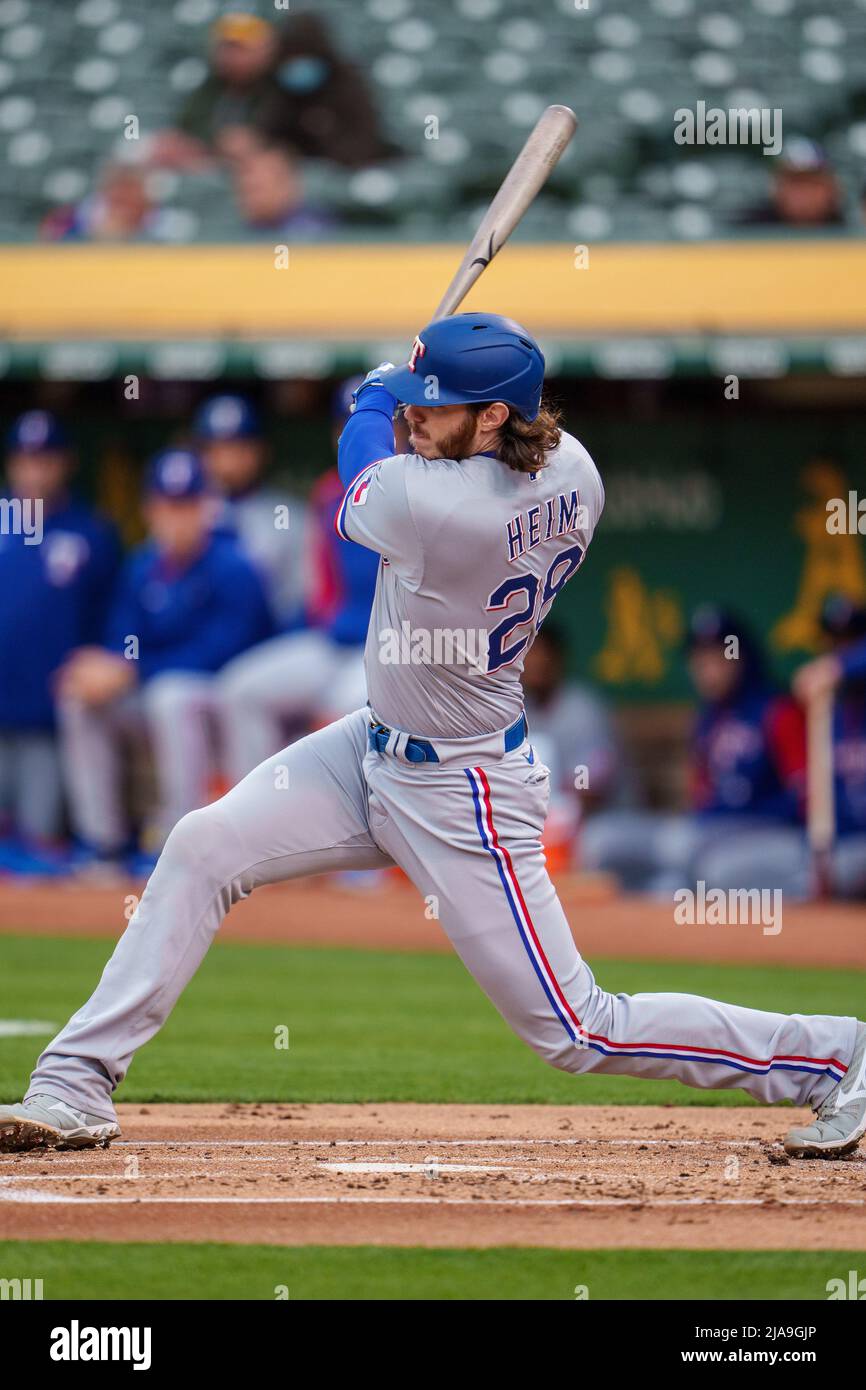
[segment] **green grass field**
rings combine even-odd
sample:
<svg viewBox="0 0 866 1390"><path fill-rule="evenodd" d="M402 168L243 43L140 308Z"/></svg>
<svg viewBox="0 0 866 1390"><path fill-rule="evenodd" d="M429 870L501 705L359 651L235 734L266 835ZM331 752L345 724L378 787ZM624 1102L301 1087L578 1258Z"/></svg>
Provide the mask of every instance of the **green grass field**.
<svg viewBox="0 0 866 1390"><path fill-rule="evenodd" d="M672 1083L613 1077L575 1078L548 1068L513 1036L454 956L219 943L210 954L164 1030L138 1057L117 1098L130 1101L363 1101L737 1104L750 1103L740 1092L697 1092ZM122 1244L0 1241L0 1279L42 1278L46 1299L275 1299L279 1288L296 1300L573 1300L585 1285L589 1299L823 1300L828 1280L866 1267L865 1252L491 1249L485 1250L354 1247L283 1247L200 1244ZM700 993L757 1007L799 1012L863 1013L866 972L595 960L596 979L617 992L663 990ZM43 1019L60 1025L89 995L112 948L106 940L28 938L0 936L0 1019ZM46 1036L0 1037L0 1099L18 1099ZM289 1050L275 1047L275 1029L289 1029Z"/></svg>
<svg viewBox="0 0 866 1390"><path fill-rule="evenodd" d="M823 1300L828 1280L864 1267L864 1252L752 1252L625 1250L574 1251L531 1248L498 1248L483 1250L440 1250L405 1247L283 1247L204 1244L171 1245L40 1242L0 1242L0 1278L41 1278L46 1300L108 1299L269 1300L287 1297L291 1300L571 1300L688 1299Z"/></svg>
<svg viewBox="0 0 866 1390"><path fill-rule="evenodd" d="M674 1083L599 1076L576 1078L549 1068L514 1037L455 957L445 955L279 947L230 943L212 950L162 1033L138 1056L117 1098L129 1101L401 1101L503 1103L613 1103L744 1104L747 1099L739 1092L693 1091ZM866 972L598 960L592 963L598 980L618 992L662 990L700 993L757 1007L800 1012L863 1013ZM92 991L111 948L105 940L0 936L0 1019L41 1019L62 1024ZM0 1099L19 1098L44 1037L0 1037ZM289 1050L275 1048L275 1029L289 1029Z"/></svg>

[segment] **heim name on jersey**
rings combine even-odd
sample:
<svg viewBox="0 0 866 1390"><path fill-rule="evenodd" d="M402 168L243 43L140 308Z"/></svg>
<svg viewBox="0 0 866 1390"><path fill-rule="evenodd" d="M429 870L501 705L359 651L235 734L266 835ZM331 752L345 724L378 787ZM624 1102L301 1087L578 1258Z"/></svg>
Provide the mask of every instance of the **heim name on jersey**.
<svg viewBox="0 0 866 1390"><path fill-rule="evenodd" d="M589 519L587 508L580 503L579 491L573 488L569 494L561 492L556 496L517 514L510 519L505 528L507 548L509 562L513 562L544 541L586 527Z"/></svg>

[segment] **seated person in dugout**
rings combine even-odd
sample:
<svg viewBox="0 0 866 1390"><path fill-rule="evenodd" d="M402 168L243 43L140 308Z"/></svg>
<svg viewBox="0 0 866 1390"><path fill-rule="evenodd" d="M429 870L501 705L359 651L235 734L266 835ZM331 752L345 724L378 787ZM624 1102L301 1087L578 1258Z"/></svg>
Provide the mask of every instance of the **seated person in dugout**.
<svg viewBox="0 0 866 1390"><path fill-rule="evenodd" d="M820 622L829 651L799 669L792 685L804 711L814 694L833 691L832 740L833 798L835 813L835 839L829 855L828 886L831 895L841 898L866 898L866 608L842 596L831 596L823 605ZM805 828L801 823L755 834L748 828L722 842L703 878L720 888L774 887L785 899L808 899L816 889Z"/></svg>
<svg viewBox="0 0 866 1390"><path fill-rule="evenodd" d="M82 647L70 655L58 678L58 708L65 773L73 827L82 846L82 861L97 863L119 861L131 847L132 827L124 805L123 782L126 743L146 732L155 760L158 802L154 838L161 842L180 818L208 800L212 755L214 676L228 660L269 635L272 622L259 574L235 541L212 533L213 502L199 458L186 450L170 449L155 457L148 472L145 511L150 536L128 560L108 619L104 646Z"/></svg>
<svg viewBox="0 0 866 1390"><path fill-rule="evenodd" d="M614 873L626 889L667 895L702 881L713 887L786 888L791 891L798 885L781 877L789 871L791 846L801 842L805 776L805 720L796 700L777 691L767 676L756 643L739 619L715 607L702 607L692 617L686 647L689 673L699 701L690 747L690 808L687 812L610 811L588 822L583 839L585 866Z"/></svg>

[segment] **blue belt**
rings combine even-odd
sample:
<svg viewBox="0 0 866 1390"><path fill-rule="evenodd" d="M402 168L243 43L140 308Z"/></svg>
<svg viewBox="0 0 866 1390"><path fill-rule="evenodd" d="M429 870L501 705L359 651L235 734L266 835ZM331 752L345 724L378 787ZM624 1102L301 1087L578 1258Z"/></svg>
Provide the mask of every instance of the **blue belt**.
<svg viewBox="0 0 866 1390"><path fill-rule="evenodd" d="M407 761L419 764L425 762L438 763L440 760L432 743L422 737L410 736L406 742L404 752ZM525 715L521 714L518 718L504 733L504 752L508 753L521 746L527 735L527 725ZM392 732L390 728L380 723L371 723L368 730L368 745L370 750L382 753L386 751L389 738Z"/></svg>

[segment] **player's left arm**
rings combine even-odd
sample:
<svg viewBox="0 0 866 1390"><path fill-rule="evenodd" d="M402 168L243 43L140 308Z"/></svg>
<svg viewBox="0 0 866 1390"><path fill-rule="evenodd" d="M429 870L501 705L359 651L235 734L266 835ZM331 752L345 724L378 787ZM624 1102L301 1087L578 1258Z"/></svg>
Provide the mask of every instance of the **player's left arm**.
<svg viewBox="0 0 866 1390"><path fill-rule="evenodd" d="M371 371L353 394L354 408L345 425L338 443L338 469L344 488L348 489L363 471L378 460L395 455L393 418L397 402L385 384L388 371L393 369L391 363L383 363Z"/></svg>
<svg viewBox="0 0 866 1390"><path fill-rule="evenodd" d="M407 471L421 464L415 456L395 454L393 419L396 400L382 383L388 363L368 375L355 394L355 408L344 428L338 447L338 467L346 490L335 517L335 528L341 539L353 541L386 557L398 575L414 590L419 585L423 572L423 547L409 499Z"/></svg>

